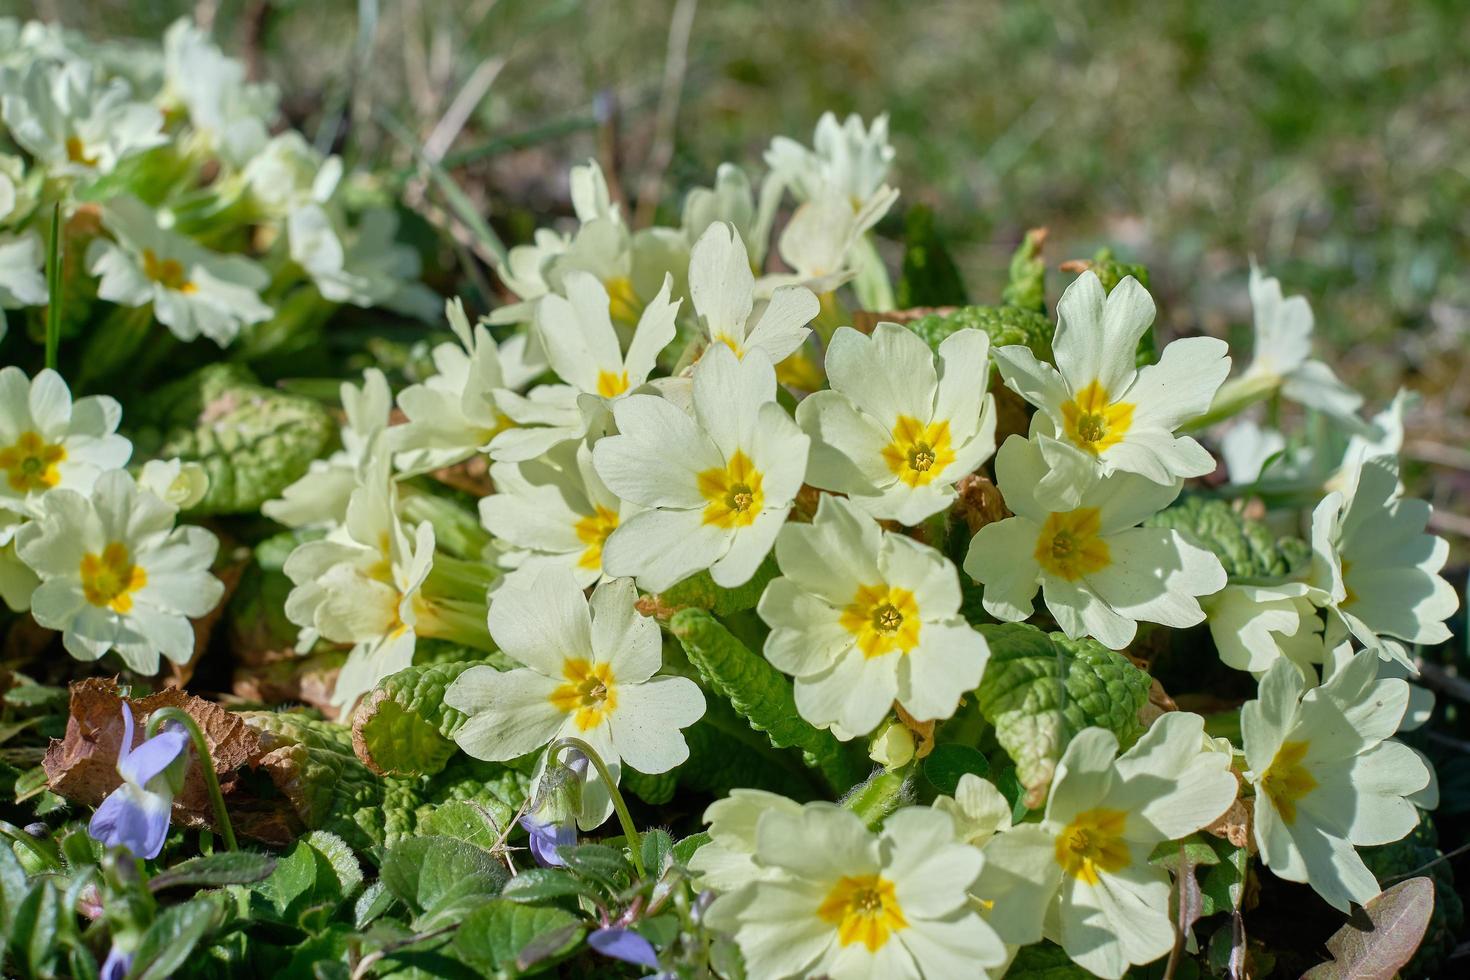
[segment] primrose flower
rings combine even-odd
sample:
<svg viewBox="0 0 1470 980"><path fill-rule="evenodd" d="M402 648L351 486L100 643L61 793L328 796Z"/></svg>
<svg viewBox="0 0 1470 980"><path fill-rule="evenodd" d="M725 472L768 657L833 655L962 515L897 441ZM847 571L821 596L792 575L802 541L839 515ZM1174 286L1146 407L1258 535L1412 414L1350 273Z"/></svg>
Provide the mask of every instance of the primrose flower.
<svg viewBox="0 0 1470 980"><path fill-rule="evenodd" d="M548 278L556 261L571 249L574 236L546 228L536 229L532 243L510 247L505 261L497 264L496 270L502 281L521 302L500 307L490 313L489 320L492 324L532 322L539 299L554 289ZM569 189L575 215L581 226L603 217L621 223L599 164L593 159L585 164L574 166L569 171ZM622 298L632 294L632 283L615 279L612 284L603 283L611 296Z"/></svg>
<svg viewBox="0 0 1470 980"><path fill-rule="evenodd" d="M87 262L90 273L101 277L97 294L103 299L129 308L152 304L154 317L184 342L205 336L223 348L233 341L243 327L269 319L274 311L260 300L259 292L269 284L269 276L261 266L240 256L212 253L188 238L159 226L151 208L134 198L119 195L103 207L103 223L116 240L96 239L88 249Z"/></svg>
<svg viewBox="0 0 1470 980"><path fill-rule="evenodd" d="M940 795L931 803L934 809L948 814L955 823L956 835L960 841L981 848L997 834L1011 830L1013 818L1012 806L992 783L973 773L965 773L959 778L954 796Z"/></svg>
<svg viewBox="0 0 1470 980"><path fill-rule="evenodd" d="M345 519L349 500L357 485L357 475L377 437L387 429L392 405L392 394L385 376L378 368L365 369L361 387L343 381L339 390L346 421L340 429L341 448L324 460L313 460L306 474L282 490L281 497L264 503L260 509L264 515L288 527L336 526Z"/></svg>
<svg viewBox="0 0 1470 980"><path fill-rule="evenodd" d="M834 334L826 355L826 367L832 390L815 392L800 403L795 418L813 442L807 480L813 485L848 495L855 504L875 516L914 525L949 506L956 499L955 482L979 467L994 451L995 414L993 397L984 392L989 373L989 339L983 331L965 328L944 339L936 356L922 339L902 326L881 322L870 337L845 326Z"/></svg>
<svg viewBox="0 0 1470 980"><path fill-rule="evenodd" d="M44 369L31 379L18 367L11 366L0 369L0 546L9 541L15 527L7 534L5 515L37 516L42 495L58 486L81 493L89 493L101 472L124 467L133 450L129 441L115 432L121 420L121 408L111 396L88 396L74 401L64 380L54 370Z"/></svg>
<svg viewBox="0 0 1470 980"><path fill-rule="evenodd" d="M658 354L675 338L679 300L670 300L671 278L666 276L658 295L643 308L625 356L609 313L610 303L607 291L594 275L576 270L565 278L566 297L550 293L537 306L536 330L550 365L557 375L579 391L583 414L595 413L644 384L654 370Z"/></svg>
<svg viewBox="0 0 1470 980"><path fill-rule="evenodd" d="M779 669L795 676L795 702L802 717L845 738L873 731L895 700L917 721L950 718L962 696L978 686L990 653L985 639L960 617L961 587L954 566L937 551L900 534L886 531L844 499L823 495L812 524L785 524L776 541L776 556L783 576L769 583L758 605L759 615L772 627L764 648L766 658Z"/></svg>
<svg viewBox="0 0 1470 980"><path fill-rule="evenodd" d="M1314 664L1322 663L1326 656L1322 620L1308 595L1308 587L1299 581L1275 584L1233 583L1201 602L1221 662L1236 669L1250 672L1258 677L1283 657L1297 665L1304 675L1315 679Z"/></svg>
<svg viewBox="0 0 1470 980"><path fill-rule="evenodd" d="M1309 579L1313 601L1329 610L1327 646L1335 646L1347 633L1385 659L1393 659L1414 669L1405 643L1433 645L1449 639L1450 632L1444 621L1459 607L1455 589L1439 574L1448 558L1448 542L1425 532L1432 508L1426 501L1401 496L1398 460L1391 456L1379 456L1364 462L1345 490L1329 493L1314 511L1312 525L1312 567Z"/></svg>
<svg viewBox="0 0 1470 980"><path fill-rule="evenodd" d="M617 782L623 762L642 773L665 773L689 757L682 730L700 719L706 706L698 686L684 677L654 676L663 664L658 624L635 611L636 591L631 580L621 579L599 585L588 602L568 569L548 567L527 583L507 582L492 598L488 622L490 634L505 655L525 666L503 673L489 666L472 667L459 676L445 692L444 703L470 716L454 739L472 757L496 762L519 757L567 736L582 739L595 750ZM587 831L601 824L612 811L611 797L594 768L583 788L579 825ZM533 797L546 769L544 755L535 778Z"/></svg>
<svg viewBox="0 0 1470 980"><path fill-rule="evenodd" d="M1209 452L1192 438L1173 435L1181 423L1205 413L1229 370L1228 346L1221 340L1204 337L1177 340L1165 347L1157 364L1135 370L1136 346L1155 318L1155 306L1147 291L1130 275L1106 294L1097 275L1087 270L1067 288L1058 304L1059 320L1053 343L1056 368L1037 359L1028 347L1010 344L995 351L996 363L1006 384L1039 410L1038 415L1051 429L1040 433L1046 439L1057 439L1095 459L1104 474L1120 471L1138 474L1162 485L1212 472L1216 464ZM1042 496L1061 494L1066 503L1065 490L1054 478L1043 487Z"/></svg>
<svg viewBox="0 0 1470 980"><path fill-rule="evenodd" d="M147 490L178 511L186 510L198 504L206 495L209 485L209 476L201 464L173 459L155 459L147 461L138 474L137 480L139 487Z"/></svg>
<svg viewBox="0 0 1470 980"><path fill-rule="evenodd" d="M291 211L287 220L290 257L305 269L325 300L363 307L382 307L425 320L431 319L438 304L437 296L418 281L421 272L418 254L412 246L397 241L398 215L386 208L369 208L362 212L355 224L349 224L346 217L314 201L303 203Z"/></svg>
<svg viewBox="0 0 1470 980"><path fill-rule="evenodd" d="M437 345L432 353L437 373L423 383L410 386L399 393L398 402L409 422L394 431L400 451L394 459L399 469L420 472L452 465L484 451L516 461L535 458L562 439L564 425L578 426L581 418L573 389L562 386L542 386L529 399L516 394L500 349L483 323L471 327L459 299L446 303L446 317L459 342ZM536 434L528 438L515 430L522 424L547 423L557 426L557 436L548 441Z"/></svg>
<svg viewBox="0 0 1470 980"><path fill-rule="evenodd" d="M816 124L812 149L784 136L775 137L765 155L765 160L775 176L801 201L813 200L829 189L838 191L857 209L859 203L869 200L883 188L896 151L888 142L888 118L885 113L875 118L869 127L854 113L840 123L832 112L825 112Z"/></svg>
<svg viewBox="0 0 1470 980"><path fill-rule="evenodd" d="M1261 385L1280 390L1284 397L1348 422L1355 428L1363 427L1356 414L1362 403L1362 397L1338 379L1327 364L1310 357L1314 317L1307 300L1301 296L1284 297L1280 281L1263 273L1252 263L1249 288L1254 314L1253 357L1244 374L1230 384L1241 386Z"/></svg>
<svg viewBox="0 0 1470 980"><path fill-rule="evenodd" d="M733 788L728 796L711 804L704 813L703 820L709 827L710 841L698 849L690 860L689 867L696 876L700 888L724 892L734 891L754 880L780 878L784 872L757 864L754 859L757 846L756 830L759 819L767 812L778 811L790 816L802 813L801 805L779 794L752 788Z"/></svg>
<svg viewBox="0 0 1470 980"><path fill-rule="evenodd" d="M124 701L122 708L124 729L116 767L123 781L97 808L88 826L89 835L105 846L122 846L138 859L153 859L160 853L169 827L173 799L183 787L183 760L190 738L181 726L166 726L157 734L134 747L134 719L129 705Z"/></svg>
<svg viewBox="0 0 1470 980"><path fill-rule="evenodd" d="M753 269L759 269L764 263L769 234L779 197L763 185L761 202L758 207L748 175L737 165L729 162L718 165L714 187L695 187L688 192L683 208L681 226L685 239L692 246L714 223L728 223L733 227L746 247Z"/></svg>
<svg viewBox="0 0 1470 980"><path fill-rule="evenodd" d="M621 523L603 545L603 566L608 575L633 575L646 590L660 591L705 568L717 584L729 588L749 580L764 558L786 518L805 471L809 440L776 402L775 370L762 352L740 359L730 349L710 347L693 369L693 418L664 398L636 393L620 400L612 406L619 433L599 440L592 449L597 473L617 496L647 509Z"/></svg>
<svg viewBox="0 0 1470 980"><path fill-rule="evenodd" d="M1363 904L1379 893L1379 885L1354 848L1388 843L1405 837L1419 821L1418 811L1408 797L1430 784L1431 773L1416 751L1388 737L1397 730L1408 703L1409 687L1401 678L1378 679L1379 660L1370 649L1359 653L1319 685L1308 690L1306 681L1285 661L1273 666L1260 681L1259 698L1242 706L1241 718L1248 779L1256 789L1253 832L1264 863L1279 877L1309 884L1325 901L1346 913L1351 903Z"/></svg>
<svg viewBox="0 0 1470 980"><path fill-rule="evenodd" d="M783 230L778 243L778 254L793 273L763 276L758 284L758 292L768 296L774 288L789 284L802 284L819 295L832 292L858 274L858 257L854 250L862 237L881 220L899 196L898 191L885 186L854 209L853 204L836 188L826 189L817 197L799 206Z"/></svg>
<svg viewBox="0 0 1470 980"><path fill-rule="evenodd" d="M1180 492L1179 481L1166 486L1124 471L1101 477L1079 464L1069 475L1081 489L1077 507L1055 511L1037 499L1036 488L1048 470L1040 448L1019 436L1011 436L998 454L995 473L1006 504L1015 516L983 526L972 539L964 565L965 571L985 586L984 609L1001 620L1020 622L1032 616L1035 593L1041 587L1047 607L1067 635L1074 639L1089 635L1112 649L1122 649L1133 640L1139 620L1180 628L1196 625L1206 617L1196 597L1217 593L1228 582L1225 571L1216 555L1194 545L1173 529L1136 526L1143 520L1170 504Z"/></svg>
<svg viewBox="0 0 1470 980"><path fill-rule="evenodd" d="M689 288L693 307L712 345L724 345L742 359L749 350L761 350L774 365L797 350L811 332L806 326L821 310L816 296L803 286L792 285L775 288L754 326L750 322L754 308L755 282L745 245L732 226L718 221L706 230L691 251L689 262Z"/></svg>
<svg viewBox="0 0 1470 980"><path fill-rule="evenodd" d="M354 646L336 682L332 704L348 709L379 680L410 665L418 636L434 620L434 610L421 593L434 561L434 530L430 522L421 523L411 536L396 514L396 487L389 474L385 452L373 452L363 468L360 485L351 495L344 524L328 537L299 545L287 558L283 569L294 585L284 605L287 618L302 629L298 650L309 650L319 637Z"/></svg>
<svg viewBox="0 0 1470 980"><path fill-rule="evenodd" d="M63 632L63 645L77 660L96 660L109 651L116 651L132 671L151 675L158 671L160 654L177 663L187 662L195 649L195 635L189 619L209 612L220 600L225 586L209 572L219 547L216 538L202 527L174 527L175 508L135 482L124 470L109 470L98 477L89 495L60 486L44 496L42 514L17 532L17 554L42 579L31 598L31 614L40 625Z"/></svg>
<svg viewBox="0 0 1470 980"><path fill-rule="evenodd" d="M134 99L129 85L119 77L106 81L97 65L79 60L60 62L39 58L31 63L0 100L0 111L13 139L52 174L87 177L111 173L124 158L167 142L162 130L163 117L157 108Z"/></svg>
<svg viewBox="0 0 1470 980"><path fill-rule="evenodd" d="M165 104L181 105L188 113L190 125L205 148L211 149L232 166L240 167L262 150L270 137L268 127L277 112L278 93L272 85L247 82L245 64L226 56L211 40L208 32L193 25L188 18L180 18L169 27L163 38Z"/></svg>
<svg viewBox="0 0 1470 980"><path fill-rule="evenodd" d="M541 459L518 463L495 463L489 472L496 491L479 502L481 522L492 535L512 548L501 557L503 565L530 573L552 564L570 568L579 585L585 588L604 578L602 559L603 545L631 508L605 487L594 467L591 448L580 442L556 447Z"/></svg>
<svg viewBox="0 0 1470 980"><path fill-rule="evenodd" d="M47 302L48 292L43 272L44 256L40 237L33 232L20 235L0 235L0 331L3 331L4 309L43 305Z"/></svg>
<svg viewBox="0 0 1470 980"><path fill-rule="evenodd" d="M1170 879L1166 871L1149 863L1150 854L1160 842L1182 838L1210 824L1227 810L1236 797L1237 780L1230 770L1230 755L1208 748L1201 717L1192 713L1171 712L1161 716L1134 746L1120 756L1115 736L1103 728L1086 728L1074 737L1059 761L1042 822L1019 824L994 836L984 847L985 864L973 891L988 907L987 920L1007 944L1026 945L1047 938L1061 945L1075 962L1099 977L1120 978L1131 964L1145 964L1168 952L1175 941L1169 910Z"/></svg>
<svg viewBox="0 0 1470 980"><path fill-rule="evenodd" d="M870 832L857 814L828 803L812 803L793 813L784 807L769 810L756 821L754 863L771 871L719 896L706 912L710 926L733 935L752 977L902 978L982 976L1008 959L1000 938L970 906L968 891L985 863L980 851L957 841L951 818L928 808L906 807L889 816L879 833Z"/></svg>

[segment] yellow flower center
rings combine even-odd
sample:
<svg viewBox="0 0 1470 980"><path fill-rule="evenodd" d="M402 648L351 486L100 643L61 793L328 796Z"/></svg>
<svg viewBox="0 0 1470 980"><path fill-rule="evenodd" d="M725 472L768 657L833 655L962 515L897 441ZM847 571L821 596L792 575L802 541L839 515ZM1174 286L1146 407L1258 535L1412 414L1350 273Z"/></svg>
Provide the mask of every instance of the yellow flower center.
<svg viewBox="0 0 1470 980"><path fill-rule="evenodd" d="M1262 788L1287 824L1293 824L1297 817L1297 802L1317 787L1317 782L1303 763L1310 744L1305 741L1291 741L1283 743L1261 780Z"/></svg>
<svg viewBox="0 0 1470 980"><path fill-rule="evenodd" d="M66 450L62 444L48 444L35 430L21 433L14 444L0 450L0 470L5 471L7 482L12 489L20 493L46 490L57 485L60 480L58 464L67 458Z"/></svg>
<svg viewBox="0 0 1470 980"><path fill-rule="evenodd" d="M1344 588L1345 592L1343 600L1339 604L1339 608L1346 607L1355 603L1358 599L1357 594L1347 582L1347 578L1350 572L1351 565L1350 561L1346 559L1341 559L1341 573L1344 583Z"/></svg>
<svg viewBox="0 0 1470 980"><path fill-rule="evenodd" d="M1076 394L1073 400L1061 406L1065 433L1072 442L1089 453L1097 455L1122 441L1131 425L1134 409L1131 403L1110 403L1108 392L1095 380Z"/></svg>
<svg viewBox="0 0 1470 980"><path fill-rule="evenodd" d="M147 584L146 570L134 564L126 546L120 542L111 542L105 546L101 554L87 553L81 559L79 571L83 591L88 602L95 606L109 608L118 613L127 614L133 607L133 594Z"/></svg>
<svg viewBox="0 0 1470 980"><path fill-rule="evenodd" d="M613 320L629 324L636 323L643 307L637 296L631 278L624 276L615 276L604 280L603 284L609 296L609 313Z"/></svg>
<svg viewBox="0 0 1470 980"><path fill-rule="evenodd" d="M153 250L144 248L142 261L146 277L167 289L188 294L197 292L197 286L189 280L182 264L176 259L160 259Z"/></svg>
<svg viewBox="0 0 1470 980"><path fill-rule="evenodd" d="M607 371L599 371L597 383L597 393L604 398L613 398L627 391L629 387L629 379L626 371L617 374Z"/></svg>
<svg viewBox="0 0 1470 980"><path fill-rule="evenodd" d="M615 677L610 665L604 663L594 664L583 658L566 658L563 667L564 683L558 686L549 696L548 700L561 711L572 714L579 730L586 731L595 727L617 708L617 699Z"/></svg>
<svg viewBox="0 0 1470 980"><path fill-rule="evenodd" d="M1098 508L1084 507L1072 511L1049 514L1038 537L1034 557L1047 573L1071 581L1106 568L1111 564L1109 546L1100 536L1100 512Z"/></svg>
<svg viewBox="0 0 1470 980"><path fill-rule="evenodd" d="M578 560L578 567L589 570L597 570L601 568L601 559L603 546L606 540L619 525L619 515L614 511L601 506L595 506L594 513L577 521L574 526L575 535L586 547Z"/></svg>
<svg viewBox="0 0 1470 980"><path fill-rule="evenodd" d="M739 358L743 358L745 351L741 343L730 336L722 332L713 336L712 343L721 343L728 347Z"/></svg>
<svg viewBox="0 0 1470 980"><path fill-rule="evenodd" d="M867 659L875 658L895 650L905 654L918 645L921 625L918 606L911 591L881 584L859 587L853 599L841 614L840 622L854 637L857 645Z"/></svg>
<svg viewBox="0 0 1470 980"><path fill-rule="evenodd" d="M1055 860L1068 874L1089 885L1096 885L1099 880L1098 871L1117 872L1129 864L1128 846L1122 837L1128 816L1124 811L1106 808L1096 808L1077 815L1055 840Z"/></svg>
<svg viewBox="0 0 1470 980"><path fill-rule="evenodd" d="M74 135L67 138L65 148L68 160L72 163L79 164L90 167L96 166L98 159L97 155L87 153L85 144L80 137Z"/></svg>
<svg viewBox="0 0 1470 980"><path fill-rule="evenodd" d="M743 451L737 450L730 458L725 467L715 467L697 474L698 489L707 502L703 515L703 523L727 529L751 525L764 507L763 477Z"/></svg>
<svg viewBox="0 0 1470 980"><path fill-rule="evenodd" d="M819 918L837 927L839 942L843 947L861 941L870 952L876 952L884 946L893 932L907 928L908 924L898 901L894 884L878 874L841 877L817 909Z"/></svg>
<svg viewBox="0 0 1470 980"><path fill-rule="evenodd" d="M882 450L883 458L892 472L903 482L914 487L926 485L934 480L955 460L948 420L942 420L925 425L911 416L899 415L891 433L892 442Z"/></svg>

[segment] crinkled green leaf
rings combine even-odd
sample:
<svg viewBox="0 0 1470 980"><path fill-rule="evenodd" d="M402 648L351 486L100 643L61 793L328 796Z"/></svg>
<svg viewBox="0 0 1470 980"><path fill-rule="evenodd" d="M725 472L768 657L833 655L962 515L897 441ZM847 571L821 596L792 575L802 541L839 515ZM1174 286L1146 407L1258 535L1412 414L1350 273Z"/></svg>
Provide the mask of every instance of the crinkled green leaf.
<svg viewBox="0 0 1470 980"><path fill-rule="evenodd" d="M460 662L410 666L384 679L362 699L352 716L353 750L367 767L378 774L393 775L433 774L439 772L458 749L452 737L465 721L467 716L444 703L444 693L449 684L475 663Z"/></svg>
<svg viewBox="0 0 1470 980"><path fill-rule="evenodd" d="M673 799L678 785L678 773L676 769L665 773L652 775L640 773L631 769L625 769L622 774L621 788L626 792L630 792L649 805L663 805Z"/></svg>
<svg viewBox="0 0 1470 980"><path fill-rule="evenodd" d="M1045 262L1042 255L1046 229L1030 229L1010 260L1008 280L1002 294L1004 304L1044 315L1046 311L1045 300Z"/></svg>
<svg viewBox="0 0 1470 980"><path fill-rule="evenodd" d="M762 657L749 650L706 610L684 609L670 620L670 631L679 639L689 660L710 689L724 697L752 727L765 733L776 748L799 747L807 764L822 773L832 787L842 791L866 775L865 768L857 765L848 749L828 731L818 729L803 720L797 710L790 681Z"/></svg>
<svg viewBox="0 0 1470 980"><path fill-rule="evenodd" d="M919 204L909 207L905 215L904 251L899 280L896 287L896 301L898 309L960 305L967 302L965 287L959 272L935 226L933 209L926 205Z"/></svg>
<svg viewBox="0 0 1470 980"><path fill-rule="evenodd" d="M687 608L705 609L717 616L725 616L755 608L767 584L781 573L774 560L768 556L757 569L749 581L732 589L726 589L715 584L707 571L701 571L678 583L656 596L655 611L661 615L671 616L678 611Z"/></svg>
<svg viewBox="0 0 1470 980"><path fill-rule="evenodd" d="M976 697L983 717L994 726L998 742L1016 764L1017 777L1026 789L1025 804L1035 810L1044 800L1057 762L1070 738L1085 727L1098 726L1113 732L1125 748L1143 731L1137 713L1147 700L1151 679L1123 656L1090 639L1071 640L1059 632L1049 635L1025 623L979 627L989 644L991 657Z"/></svg>
<svg viewBox="0 0 1470 980"><path fill-rule="evenodd" d="M1308 546L1295 538L1278 539L1264 524L1244 517L1228 501L1187 494L1171 506L1147 519L1145 525L1175 529L1198 546L1217 554L1230 578L1244 580L1279 577L1290 573L1308 558Z"/></svg>
<svg viewBox="0 0 1470 980"><path fill-rule="evenodd" d="M1050 360L1052 356L1051 343L1055 327L1044 314L1016 306L967 306L948 314L932 314L910 321L903 325L923 339L935 352L946 337L961 329L976 328L988 333L992 349L1007 345L1028 346L1039 359Z"/></svg>
<svg viewBox="0 0 1470 980"><path fill-rule="evenodd" d="M381 867L381 879L389 890L410 909L425 916L433 916L467 898L497 895L509 877L507 870L489 851L452 838L420 835L399 841L388 850Z"/></svg>
<svg viewBox="0 0 1470 980"><path fill-rule="evenodd" d="M535 968L544 968L556 959L569 953L580 943L584 926L578 917L560 908L529 906L497 898L487 903L470 914L456 932L453 941L454 948L465 961L488 974L514 976ZM537 943L549 938L549 942Z"/></svg>
<svg viewBox="0 0 1470 980"><path fill-rule="evenodd" d="M151 878L148 883L150 890L155 892L168 888L185 886L200 887L218 887L230 884L250 884L266 878L273 872L277 860L271 856L245 851L235 852L223 852L190 859L170 867Z"/></svg>
<svg viewBox="0 0 1470 980"><path fill-rule="evenodd" d="M252 513L305 473L311 461L326 451L337 430L328 412L317 401L261 386L247 370L232 364L217 362L165 387L138 409L132 421L139 454L200 463L210 479L205 497L192 511L197 514Z"/></svg>

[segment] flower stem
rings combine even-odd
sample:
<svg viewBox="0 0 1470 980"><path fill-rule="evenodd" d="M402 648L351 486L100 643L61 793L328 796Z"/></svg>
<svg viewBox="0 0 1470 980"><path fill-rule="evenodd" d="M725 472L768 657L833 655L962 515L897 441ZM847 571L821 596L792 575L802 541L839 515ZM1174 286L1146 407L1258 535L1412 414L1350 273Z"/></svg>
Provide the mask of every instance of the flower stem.
<svg viewBox="0 0 1470 980"><path fill-rule="evenodd" d="M573 748L585 755L601 777L608 790L629 847L632 863L640 879L646 876L641 853L641 839L620 790L599 754L585 741L570 736L557 739L549 747L548 765L556 762L556 758L564 748Z"/></svg>
<svg viewBox="0 0 1470 980"><path fill-rule="evenodd" d="M189 734L199 759L204 781L211 799L221 834L229 851L238 851L238 846L221 791L208 743L194 719L178 707L165 707L155 710L150 716L146 730L147 737L155 736L166 723L171 721L180 724Z"/></svg>
<svg viewBox="0 0 1470 980"><path fill-rule="evenodd" d="M57 369L61 327L61 238L62 232L61 203L57 202L53 209L45 268L48 296L46 316L45 351L45 366L53 371Z"/></svg>

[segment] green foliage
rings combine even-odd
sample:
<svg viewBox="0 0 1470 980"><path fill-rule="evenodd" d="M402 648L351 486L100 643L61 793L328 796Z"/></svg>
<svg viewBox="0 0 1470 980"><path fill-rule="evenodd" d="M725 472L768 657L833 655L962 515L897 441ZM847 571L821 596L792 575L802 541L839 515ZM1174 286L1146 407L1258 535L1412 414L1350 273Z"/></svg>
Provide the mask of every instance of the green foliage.
<svg viewBox="0 0 1470 980"><path fill-rule="evenodd" d="M1046 316L1035 311L1014 306L967 306L948 314L930 314L904 324L936 351L944 339L956 331L967 328L977 328L988 334L992 348L1008 345L1026 345L1040 358L1050 360L1052 356L1051 347L1054 325Z"/></svg>
<svg viewBox="0 0 1470 980"><path fill-rule="evenodd" d="M210 896L205 896L188 902L163 909L145 933L135 954L130 976L142 980L169 980L187 963L202 939L219 924L223 912L220 901Z"/></svg>
<svg viewBox="0 0 1470 980"><path fill-rule="evenodd" d="M154 876L149 882L150 889L155 892L172 887L216 887L234 884L250 884L269 877L276 867L276 860L270 856L248 852L222 852L183 861Z"/></svg>
<svg viewBox="0 0 1470 980"><path fill-rule="evenodd" d="M1137 712L1146 703L1151 682L1149 676L1119 654L1090 639L1072 640L1059 633L1049 635L1024 623L979 627L990 645L991 657L977 695L980 711L995 730L997 740L1016 765L1017 776L1027 791L1027 805L1034 808L1043 800L1058 760L1070 738L1085 727L1096 726L1114 732L1123 748L1131 744L1143 730Z"/></svg>
<svg viewBox="0 0 1470 980"><path fill-rule="evenodd" d="M517 976L547 968L579 946L587 925L576 916L559 908L526 906L509 900L492 900L471 912L454 936L454 946L465 962L489 975Z"/></svg>
<svg viewBox="0 0 1470 980"><path fill-rule="evenodd" d="M1170 507L1150 517L1144 522L1146 526L1174 528L1196 545L1217 554L1231 580L1248 580L1284 576L1299 568L1309 557L1308 547L1298 539L1290 538L1279 539L1263 524L1243 516L1228 502L1197 495L1186 495Z"/></svg>
<svg viewBox="0 0 1470 980"><path fill-rule="evenodd" d="M449 837L424 836L402 839L388 850L381 868L381 879L388 890L414 914L416 928L427 929L451 921L500 891L509 877L504 865L488 851Z"/></svg>
<svg viewBox="0 0 1470 980"><path fill-rule="evenodd" d="M1073 962L1062 947L1048 941L1022 947L1017 953L1005 975L1013 980L1089 980L1093 975Z"/></svg>
<svg viewBox="0 0 1470 980"><path fill-rule="evenodd" d="M953 795L961 778L968 773L987 778L989 774L989 762L983 754L971 746L960 744L941 744L934 747L930 754L922 761L922 771L925 777L940 794Z"/></svg>
<svg viewBox="0 0 1470 980"><path fill-rule="evenodd" d="M773 557L767 556L750 579L745 583L729 590L715 584L708 571L701 571L676 584L657 596L660 612L672 612L687 608L704 609L719 617L724 617L755 608L767 584L781 574Z"/></svg>
<svg viewBox="0 0 1470 980"><path fill-rule="evenodd" d="M905 217L904 251L899 279L896 288L896 302L899 309L922 307L963 305L967 302L965 287L959 272L935 226L933 209L926 205L918 204L908 208Z"/></svg>
<svg viewBox="0 0 1470 980"><path fill-rule="evenodd" d="M834 789L843 790L863 776L846 747L828 731L817 729L801 718L797 711L790 681L763 658L749 650L709 613L698 609L685 609L671 618L670 629L709 688L723 697L756 729L765 733L776 748L799 748L807 764L819 771Z"/></svg>
<svg viewBox="0 0 1470 980"><path fill-rule="evenodd" d="M359 757L375 772L394 775L432 774L441 771L457 749L452 737L467 719L465 715L445 704L443 699L446 688L474 663L461 661L408 667L382 680L375 689L366 695L354 713L353 722L354 747Z"/></svg>
<svg viewBox="0 0 1470 980"><path fill-rule="evenodd" d="M1044 315L1046 311L1045 280L1045 263L1042 252L1046 234L1045 229L1033 229L1027 233L1011 258L1008 281L1001 296L1004 304Z"/></svg>
<svg viewBox="0 0 1470 980"><path fill-rule="evenodd" d="M140 456L175 457L202 465L210 479L207 494L192 512L201 515L251 513L305 473L310 462L325 451L335 434L335 424L320 403L262 386L243 367L217 362L163 388L129 415Z"/></svg>

